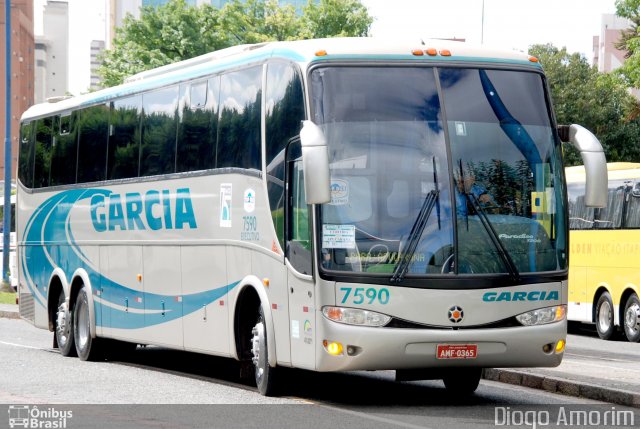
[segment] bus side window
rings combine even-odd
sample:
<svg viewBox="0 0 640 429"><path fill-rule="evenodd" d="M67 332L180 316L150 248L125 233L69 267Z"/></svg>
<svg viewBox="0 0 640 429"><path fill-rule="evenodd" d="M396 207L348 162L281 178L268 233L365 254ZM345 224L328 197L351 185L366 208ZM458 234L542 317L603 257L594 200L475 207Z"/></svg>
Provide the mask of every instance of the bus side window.
<svg viewBox="0 0 640 429"><path fill-rule="evenodd" d="M286 256L294 268L300 273L312 275L312 267L310 231L309 207L306 202L304 184L304 178L300 144L299 140L292 142L287 151L287 193L288 208L287 213Z"/></svg>
<svg viewBox="0 0 640 429"><path fill-rule="evenodd" d="M107 179L119 179L137 177L139 172L140 144L140 130L141 108L142 97L139 95L117 100L112 103L110 118L109 140L108 147Z"/></svg>
<svg viewBox="0 0 640 429"><path fill-rule="evenodd" d="M176 113L179 91L178 85L146 93L143 96L142 137L140 151L140 176L147 176L173 173L175 169L176 131L177 124L176 119Z"/></svg>
<svg viewBox="0 0 640 429"><path fill-rule="evenodd" d="M265 92L266 152L266 175L268 194L273 223L281 247L285 249L284 234L284 221L285 191L284 187L285 175L285 152L287 144L291 139L299 134L304 117L304 101L302 85L299 74L293 65L278 60L267 64L267 76Z"/></svg>
<svg viewBox="0 0 640 429"><path fill-rule="evenodd" d="M34 188L40 188L49 186L50 177L51 157L53 142L53 116L36 120L36 142L35 149L34 172Z"/></svg>
<svg viewBox="0 0 640 429"><path fill-rule="evenodd" d="M258 66L224 74L221 79L220 100L220 111L216 157L216 168L225 168L230 167L261 170L261 100L262 66Z"/></svg>
<svg viewBox="0 0 640 429"><path fill-rule="evenodd" d="M19 167L18 172L20 181L25 187L30 188L33 186L33 178L34 156L35 145L34 138L34 128L36 121L22 124L21 129L21 136L19 152Z"/></svg>
<svg viewBox="0 0 640 429"><path fill-rule="evenodd" d="M52 150L51 161L51 175L50 186L72 184L76 183L77 138L76 127L77 112L73 113L57 117L57 126L55 130L55 145Z"/></svg>
<svg viewBox="0 0 640 429"><path fill-rule="evenodd" d="M218 121L218 103L220 83L220 77L217 76L204 81L181 85L179 126L176 158L176 172L182 172L211 169L215 168L215 163Z"/></svg>
<svg viewBox="0 0 640 429"><path fill-rule="evenodd" d="M640 181L636 181L633 186L628 199L628 206L626 210L626 214L625 225L626 228L640 228Z"/></svg>

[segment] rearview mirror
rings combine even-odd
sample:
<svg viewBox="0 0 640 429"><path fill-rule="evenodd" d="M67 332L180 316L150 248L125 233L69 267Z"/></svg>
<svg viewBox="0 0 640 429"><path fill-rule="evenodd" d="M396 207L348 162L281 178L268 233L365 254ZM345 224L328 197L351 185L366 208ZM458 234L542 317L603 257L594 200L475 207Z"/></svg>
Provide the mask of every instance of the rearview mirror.
<svg viewBox="0 0 640 429"><path fill-rule="evenodd" d="M303 123L303 127L300 133L306 200L308 204L321 204L330 202L330 177L328 153L328 149L325 137L320 127L306 119Z"/></svg>
<svg viewBox="0 0 640 429"><path fill-rule="evenodd" d="M569 126L559 126L558 131L563 141L571 143L578 149L582 158L585 169L586 188L585 191L585 204L589 207L601 208L606 207L608 194L608 178L605 154L601 144L595 135L585 128L579 125L573 124Z"/></svg>

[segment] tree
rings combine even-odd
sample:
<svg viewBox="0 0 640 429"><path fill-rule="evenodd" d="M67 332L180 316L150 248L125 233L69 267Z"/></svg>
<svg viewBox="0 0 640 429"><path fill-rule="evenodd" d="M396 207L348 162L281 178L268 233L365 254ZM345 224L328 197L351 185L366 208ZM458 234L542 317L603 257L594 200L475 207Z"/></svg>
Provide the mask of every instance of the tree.
<svg viewBox="0 0 640 429"><path fill-rule="evenodd" d="M640 151L635 144L628 145L634 139L640 139L640 124L635 114L637 107L637 100L628 93L626 83L623 78L616 73L599 73L594 67L590 66L585 58L577 53L569 54L565 48L559 49L551 45L533 45L528 53L538 58L543 66L548 79L558 124L569 124L576 123L585 127L595 134L603 145L608 161L640 161ZM565 146L565 159L568 165L581 164L581 160L576 150L570 145Z"/></svg>
<svg viewBox="0 0 640 429"><path fill-rule="evenodd" d="M640 27L640 0L616 0L616 13L619 17L628 18L631 22L631 28L621 31L621 37L615 45L616 48L625 51L625 63L620 67L619 71L631 87L640 88L640 35L638 31Z"/></svg>
<svg viewBox="0 0 640 429"><path fill-rule="evenodd" d="M113 49L104 52L99 72L103 79L103 86L112 86L122 83L126 77L142 71L190 58L224 48L240 44L272 41L344 36L366 36L373 21L359 0L320 0L319 4L311 2L303 8L303 15L298 15L292 5L279 6L278 0L233 0L219 10L206 3L198 7L190 6L183 0L172 0L159 7L148 6L141 9L140 20L129 15L124 19L123 26L117 29Z"/></svg>

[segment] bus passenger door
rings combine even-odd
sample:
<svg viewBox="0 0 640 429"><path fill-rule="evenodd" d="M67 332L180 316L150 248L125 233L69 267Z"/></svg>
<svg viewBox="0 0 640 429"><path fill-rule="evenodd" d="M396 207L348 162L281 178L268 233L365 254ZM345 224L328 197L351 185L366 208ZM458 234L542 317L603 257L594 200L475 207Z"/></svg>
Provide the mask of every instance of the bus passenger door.
<svg viewBox="0 0 640 429"><path fill-rule="evenodd" d="M315 369L315 338L314 333L316 326L314 302L315 298L315 293L312 268L312 246L311 221L312 211L306 202L305 195L300 143L294 141L287 150L287 168L286 172L287 198L285 248L289 296L291 359L293 366L301 368Z"/></svg>

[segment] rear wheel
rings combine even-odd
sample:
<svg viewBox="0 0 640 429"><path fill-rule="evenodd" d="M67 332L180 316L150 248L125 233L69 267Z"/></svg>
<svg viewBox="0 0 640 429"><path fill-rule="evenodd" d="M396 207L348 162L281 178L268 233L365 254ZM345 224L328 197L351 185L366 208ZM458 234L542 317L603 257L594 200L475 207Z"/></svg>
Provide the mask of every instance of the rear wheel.
<svg viewBox="0 0 640 429"><path fill-rule="evenodd" d="M88 288L85 285L80 291L77 298L74 310L74 320L75 318L74 331L75 345L78 356L81 360L96 360L103 357L101 346L100 339L91 337L91 330L90 332L91 322L89 308Z"/></svg>
<svg viewBox="0 0 640 429"><path fill-rule="evenodd" d="M599 337L604 340L608 340L612 338L615 332L614 317L614 310L612 300L610 295L608 292L604 292L599 298L596 305L596 327Z"/></svg>
<svg viewBox="0 0 640 429"><path fill-rule="evenodd" d="M73 315L66 304L65 295L62 290L59 295L57 308L54 321L54 328L55 342L58 346L60 353L64 356L76 356L73 327Z"/></svg>
<svg viewBox="0 0 640 429"><path fill-rule="evenodd" d="M275 392L275 387L274 379L276 376L276 369L269 366L267 339L267 332L264 314L260 306L258 319L252 330L251 349L256 385L260 393L265 396L273 396Z"/></svg>
<svg viewBox="0 0 640 429"><path fill-rule="evenodd" d="M457 395L469 395L475 392L479 385L480 380L482 376L482 368L456 368L444 377L443 378L444 385L448 391Z"/></svg>
<svg viewBox="0 0 640 429"><path fill-rule="evenodd" d="M624 312L624 329L627 339L631 342L640 342L640 301L637 295L634 292L626 301Z"/></svg>

